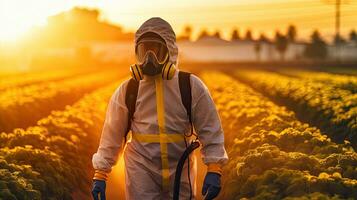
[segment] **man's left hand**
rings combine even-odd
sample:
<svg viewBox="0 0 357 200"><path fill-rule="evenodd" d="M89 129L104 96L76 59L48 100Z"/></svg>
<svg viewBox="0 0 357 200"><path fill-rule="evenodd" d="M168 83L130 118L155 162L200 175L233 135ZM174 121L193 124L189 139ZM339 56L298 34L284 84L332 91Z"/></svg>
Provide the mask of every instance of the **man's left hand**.
<svg viewBox="0 0 357 200"><path fill-rule="evenodd" d="M217 173L213 172L207 172L207 173L205 177L202 189L202 195L206 196L205 197L205 200L211 200L217 197L221 189L221 175Z"/></svg>

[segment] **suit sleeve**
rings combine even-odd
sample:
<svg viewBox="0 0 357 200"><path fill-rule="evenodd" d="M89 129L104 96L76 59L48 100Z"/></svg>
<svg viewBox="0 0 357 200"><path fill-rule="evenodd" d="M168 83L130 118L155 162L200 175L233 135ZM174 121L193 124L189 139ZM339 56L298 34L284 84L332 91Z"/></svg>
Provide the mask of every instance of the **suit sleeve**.
<svg viewBox="0 0 357 200"><path fill-rule="evenodd" d="M224 135L219 116L215 105L207 87L205 85L197 76L191 75L192 101L192 109L193 123L195 130L199 137L199 139L203 146L202 145L201 153L203 161L206 165L213 163L224 164L228 161L228 157L224 145Z"/></svg>
<svg viewBox="0 0 357 200"><path fill-rule="evenodd" d="M117 161L119 153L122 149L124 145L124 136L127 128L128 114L128 110L125 104L125 100L126 88L128 81L124 81L118 88L114 93L111 98L107 107L106 116L104 124L101 135L99 146L97 151L92 158L92 162L94 169L106 172L110 172L113 166Z"/></svg>

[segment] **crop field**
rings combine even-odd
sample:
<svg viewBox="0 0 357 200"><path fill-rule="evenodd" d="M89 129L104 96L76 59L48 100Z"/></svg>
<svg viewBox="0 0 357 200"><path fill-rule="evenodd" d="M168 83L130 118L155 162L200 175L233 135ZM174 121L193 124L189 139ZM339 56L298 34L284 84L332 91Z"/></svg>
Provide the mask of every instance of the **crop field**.
<svg viewBox="0 0 357 200"><path fill-rule="evenodd" d="M223 187L218 199L357 199L357 76L305 71L264 71L235 69L229 72L201 70L196 70L197 74L207 86L219 112L225 135L225 145L230 159L223 169ZM93 71L65 70L46 74L30 73L22 75L29 78L16 79L14 74L0 76L0 199L6 200L19 199L90 199L90 192L93 173L91 158L97 148L107 105L112 94L122 81L128 78L128 72L105 69ZM114 190L110 182L123 182L121 177L110 176L117 181L109 182L107 188ZM199 186L196 193L200 194Z"/></svg>
<svg viewBox="0 0 357 200"><path fill-rule="evenodd" d="M266 97L244 84L239 82L233 78L218 72L201 74L211 92L220 112L227 140L226 144L229 154L230 160L225 169L224 187L221 199L255 198L260 199L294 199L294 197L305 198L325 199L334 196L344 199L349 198L354 199L357 195L357 155L351 146L349 142L339 143L333 142L330 137L319 129L298 120L293 112L275 104ZM260 81L252 77L252 83L259 85ZM246 74L258 74L256 72ZM272 91L271 87L266 91ZM260 76L265 78L268 76Z"/></svg>
<svg viewBox="0 0 357 200"><path fill-rule="evenodd" d="M266 72L249 72L239 71L236 76L249 84L254 88L281 103L287 106L299 114L304 121L308 121L324 130L330 138L340 143L345 141L350 142L356 149L357 141L357 108L356 77L351 77L321 74L310 74L305 78L301 78L287 77L282 75ZM297 76L304 77L304 74L297 74Z"/></svg>

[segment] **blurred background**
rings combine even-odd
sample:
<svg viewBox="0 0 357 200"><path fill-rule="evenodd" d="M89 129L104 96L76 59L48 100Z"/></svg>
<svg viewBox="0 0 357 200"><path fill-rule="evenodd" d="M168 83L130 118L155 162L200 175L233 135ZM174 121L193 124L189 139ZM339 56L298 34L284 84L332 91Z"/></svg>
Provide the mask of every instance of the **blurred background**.
<svg viewBox="0 0 357 200"><path fill-rule="evenodd" d="M224 4L213 0L168 2L164 1L116 1L112 0L102 1L79 0L69 1L46 1L42 0L26 1L12 1L0 0L0 22L1 26L0 41L0 65L2 71L15 71L44 70L68 67L90 67L134 62L133 55L133 36L136 29L147 19L153 16L159 16L170 22L176 32L180 51L180 62L187 63L202 62L247 63L289 62L295 66L299 66L303 63L319 62L328 63L349 63L357 61L357 36L356 32L357 8L357 2L352 0L324 0L306 1L302 0L282 1L278 0L270 1L265 0L255 1L225 1Z"/></svg>

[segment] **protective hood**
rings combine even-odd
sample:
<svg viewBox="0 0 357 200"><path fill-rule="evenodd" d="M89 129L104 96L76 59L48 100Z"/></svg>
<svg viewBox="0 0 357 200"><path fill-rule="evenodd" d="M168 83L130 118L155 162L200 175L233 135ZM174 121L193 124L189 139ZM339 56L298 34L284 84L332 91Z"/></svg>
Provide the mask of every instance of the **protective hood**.
<svg viewBox="0 0 357 200"><path fill-rule="evenodd" d="M144 34L148 32L152 32L157 34L165 40L169 53L170 58L169 59L170 62L175 64L176 66L177 64L178 52L178 48L176 44L176 36L170 24L161 18L157 17L153 17L143 23L140 27L135 34L135 45L137 45L138 39Z"/></svg>

